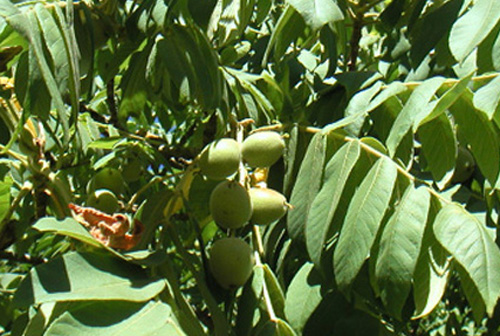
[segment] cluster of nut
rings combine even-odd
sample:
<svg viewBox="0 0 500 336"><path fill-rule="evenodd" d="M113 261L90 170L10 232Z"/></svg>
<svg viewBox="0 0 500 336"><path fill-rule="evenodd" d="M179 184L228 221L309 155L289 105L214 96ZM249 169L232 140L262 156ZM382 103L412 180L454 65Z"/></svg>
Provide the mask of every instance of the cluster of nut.
<svg viewBox="0 0 500 336"><path fill-rule="evenodd" d="M210 197L209 205L212 218L218 226L224 229L239 229L248 223L260 225L268 225L278 220L285 215L288 205L284 196L277 191L257 185L250 187L230 178L238 172L239 166L243 163L245 168L254 169L268 168L276 162L283 155L285 144L279 133L271 131L261 131L248 136L241 144L230 138L219 139L206 146L200 154L198 161L201 172L210 179L223 180L214 189ZM224 238L215 242L210 251L209 266L214 277L223 288L233 288L241 286L246 282L252 273L253 265L252 249L245 241L239 238Z"/></svg>

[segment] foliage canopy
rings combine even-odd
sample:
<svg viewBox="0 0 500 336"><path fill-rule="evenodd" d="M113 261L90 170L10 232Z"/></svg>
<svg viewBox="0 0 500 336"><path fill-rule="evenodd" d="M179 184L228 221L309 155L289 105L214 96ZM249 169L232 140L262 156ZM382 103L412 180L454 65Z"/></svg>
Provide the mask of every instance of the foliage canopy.
<svg viewBox="0 0 500 336"><path fill-rule="evenodd" d="M500 330L500 251L499 246L500 170L500 1L496 0L156 0L0 1L0 334L13 335L398 335L497 334ZM240 142L253 131L278 130L286 142L285 154L268 170L247 168L258 181L287 196L288 215L267 226L248 225L234 230L220 229L211 218L208 199L218 183L200 175L197 156L208 143L227 136ZM226 236L238 236L252 246L256 262L251 279L240 289L225 290L218 285L207 267L209 247ZM85 220L73 214L67 204L88 205L96 190L109 189L117 197L108 214L98 213L95 226L85 228ZM246 182L246 169L241 163L238 177ZM113 238L96 236L96 231L113 233Z"/></svg>

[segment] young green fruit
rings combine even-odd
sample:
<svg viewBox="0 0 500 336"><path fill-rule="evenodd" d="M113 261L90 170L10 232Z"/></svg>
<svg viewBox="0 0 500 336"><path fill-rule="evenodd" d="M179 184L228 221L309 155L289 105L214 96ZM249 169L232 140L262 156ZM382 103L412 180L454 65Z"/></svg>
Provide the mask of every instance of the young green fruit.
<svg viewBox="0 0 500 336"><path fill-rule="evenodd" d="M87 200L87 206L94 208L101 211L109 214L113 214L118 211L119 205L118 200L114 193L109 190L105 189L100 189L90 194Z"/></svg>
<svg viewBox="0 0 500 336"><path fill-rule="evenodd" d="M252 134L245 139L242 144L242 155L244 159L250 167L268 167L274 164L283 154L285 146L285 143L279 133L271 131L263 131Z"/></svg>
<svg viewBox="0 0 500 336"><path fill-rule="evenodd" d="M218 184L211 193L209 204L210 212L214 221L221 227L225 229L231 229L240 228L248 222L252 213L252 207L249 194L245 188L236 182L227 180Z"/></svg>
<svg viewBox="0 0 500 336"><path fill-rule="evenodd" d="M252 213L251 222L255 224L268 225L278 220L285 215L288 208L286 198L280 193L274 190L266 188L251 188L249 192L252 204L253 213Z"/></svg>
<svg viewBox="0 0 500 336"><path fill-rule="evenodd" d="M120 194L124 192L125 182L122 175L120 171L114 168L107 167L100 170L95 174L89 183L89 192L100 189L107 189L111 191L115 194Z"/></svg>
<svg viewBox="0 0 500 336"><path fill-rule="evenodd" d="M209 266L212 274L219 285L226 289L233 289L244 285L251 275L253 270L254 261L251 248L246 242L239 238L224 238L217 241L211 247L209 255Z"/></svg>
<svg viewBox="0 0 500 336"><path fill-rule="evenodd" d="M455 183L459 183L467 181L471 176L475 168L475 161L470 151L463 147L458 147L455 169L451 182Z"/></svg>
<svg viewBox="0 0 500 336"><path fill-rule="evenodd" d="M241 159L241 155L239 145L234 139L228 138L222 138L211 143L204 148L201 153L199 159L199 167L204 175L211 179L217 180L221 180L233 174L237 171Z"/></svg>

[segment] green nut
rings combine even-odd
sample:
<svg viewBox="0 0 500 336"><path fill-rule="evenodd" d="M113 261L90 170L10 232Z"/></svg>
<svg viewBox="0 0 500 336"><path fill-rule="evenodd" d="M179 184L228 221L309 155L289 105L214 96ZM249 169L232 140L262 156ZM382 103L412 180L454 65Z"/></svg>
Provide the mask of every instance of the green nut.
<svg viewBox="0 0 500 336"><path fill-rule="evenodd" d="M249 192L252 204L253 213L252 213L251 222L255 224L268 225L280 219L286 214L288 207L285 197L280 193L274 190L266 188L251 188Z"/></svg>
<svg viewBox="0 0 500 336"><path fill-rule="evenodd" d="M89 182L88 191L89 193L95 190L102 189L107 189L118 195L123 193L125 189L125 182L123 178L122 174L118 169L107 167L109 168L104 168L98 171Z"/></svg>
<svg viewBox="0 0 500 336"><path fill-rule="evenodd" d="M219 285L226 289L233 289L244 285L248 280L253 272L254 260L251 247L246 242L239 238L224 238L215 242L212 246L209 253L209 266L212 274Z"/></svg>
<svg viewBox="0 0 500 336"><path fill-rule="evenodd" d="M87 201L87 206L94 208L101 211L109 214L113 214L118 211L119 207L118 200L114 193L109 190L105 189L99 189L89 195Z"/></svg>
<svg viewBox="0 0 500 336"><path fill-rule="evenodd" d="M247 190L237 182L227 180L218 184L211 193L209 204L210 212L214 221L221 227L225 229L235 229L244 226L249 220L252 214L252 207L250 197Z"/></svg>
<svg viewBox="0 0 500 336"><path fill-rule="evenodd" d="M242 144L242 156L245 162L251 167L269 167L275 163L283 154L285 147L285 143L279 133L271 131L263 131L252 134L245 139Z"/></svg>
<svg viewBox="0 0 500 336"><path fill-rule="evenodd" d="M211 179L220 180L232 175L237 171L241 159L241 155L239 145L234 139L228 138L222 138L211 143L204 148L201 153L199 159L199 167L204 175Z"/></svg>
<svg viewBox="0 0 500 336"><path fill-rule="evenodd" d="M472 155L469 150L464 147L458 147L456 162L455 166L455 170L451 181L454 183L461 183L467 181L472 175L474 171L475 167L475 161Z"/></svg>

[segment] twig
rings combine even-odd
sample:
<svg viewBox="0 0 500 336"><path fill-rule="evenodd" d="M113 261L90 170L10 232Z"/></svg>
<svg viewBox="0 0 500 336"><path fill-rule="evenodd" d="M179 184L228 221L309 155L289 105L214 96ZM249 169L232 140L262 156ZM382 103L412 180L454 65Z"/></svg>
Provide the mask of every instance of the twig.
<svg viewBox="0 0 500 336"><path fill-rule="evenodd" d="M1 259L22 263L26 263L34 265L37 265L49 261L45 258L33 257L28 254L26 254L19 256L16 255L11 252L5 251L0 251L0 259Z"/></svg>

